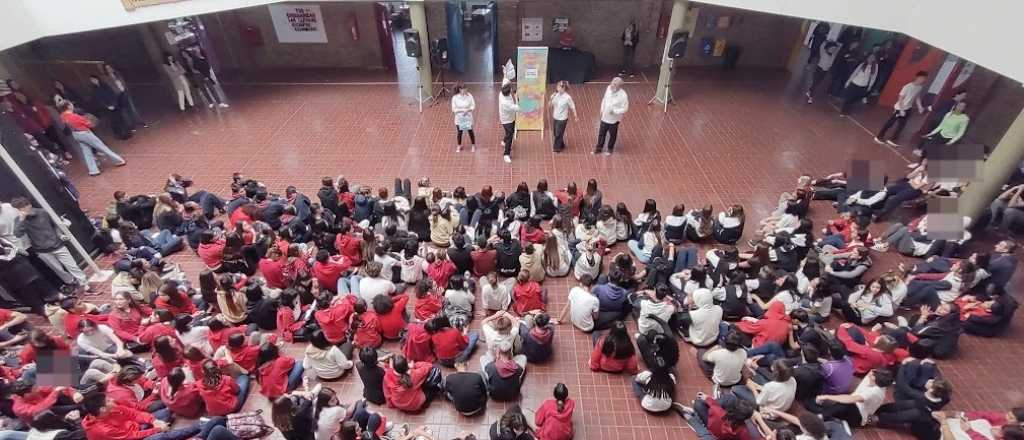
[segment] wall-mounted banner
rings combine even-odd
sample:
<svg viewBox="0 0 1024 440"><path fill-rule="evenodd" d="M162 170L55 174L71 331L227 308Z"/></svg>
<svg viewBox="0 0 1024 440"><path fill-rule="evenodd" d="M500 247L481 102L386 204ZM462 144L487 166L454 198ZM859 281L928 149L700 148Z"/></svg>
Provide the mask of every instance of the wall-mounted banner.
<svg viewBox="0 0 1024 440"><path fill-rule="evenodd" d="M517 119L517 130L543 130L545 121L545 108L546 80L548 56L548 47L518 47L517 77L516 86L520 114Z"/></svg>
<svg viewBox="0 0 1024 440"><path fill-rule="evenodd" d="M316 5L290 4L274 4L268 6L279 43L328 43L324 27L324 21L320 6Z"/></svg>

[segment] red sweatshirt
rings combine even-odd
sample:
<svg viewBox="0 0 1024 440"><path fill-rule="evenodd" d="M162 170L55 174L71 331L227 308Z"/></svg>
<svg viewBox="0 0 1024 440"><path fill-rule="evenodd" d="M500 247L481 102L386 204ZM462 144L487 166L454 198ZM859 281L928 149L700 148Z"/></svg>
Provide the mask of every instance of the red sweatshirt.
<svg viewBox="0 0 1024 440"><path fill-rule="evenodd" d="M108 319L107 324L114 332L118 337L124 341L136 341L143 329L141 322L145 317L150 316L153 312L147 307L141 305L142 311L135 309L130 309L126 314L115 310L108 314Z"/></svg>
<svg viewBox="0 0 1024 440"><path fill-rule="evenodd" d="M159 428L151 428L143 430L140 425L152 425L155 419L151 414L121 405L115 405L99 416L87 415L81 421L88 440L141 440L161 432Z"/></svg>
<svg viewBox="0 0 1024 440"><path fill-rule="evenodd" d="M129 406L141 411L146 411L149 405L158 400L159 396L154 392L154 384L145 378L141 378L135 382L143 391L143 399L138 398L134 387L118 384L114 378L107 383L106 394L109 398L115 401L120 405Z"/></svg>
<svg viewBox="0 0 1024 440"><path fill-rule="evenodd" d="M161 356L155 353L152 357L152 363L154 371L156 372L158 377L166 377L174 367L183 367L185 363L181 350L176 348L177 355L176 359L170 362L165 361Z"/></svg>
<svg viewBox="0 0 1024 440"><path fill-rule="evenodd" d="M452 327L448 327L438 331L431 336L431 342L434 348L434 353L438 359L447 360L452 360L456 358L468 344L469 338L458 330Z"/></svg>
<svg viewBox="0 0 1024 440"><path fill-rule="evenodd" d="M590 358L589 366L592 371L601 371L613 373L619 373L625 371L635 375L638 371L638 361L635 353L631 356L625 359L618 359L604 354L601 349L606 336L602 336L595 345Z"/></svg>
<svg viewBox="0 0 1024 440"><path fill-rule="evenodd" d="M382 315L378 315L379 319L381 332L384 338L392 340L398 340L402 331L406 326L406 321L404 315L407 304L409 300L409 296L405 294L400 294L393 297L394 308L388 314Z"/></svg>
<svg viewBox="0 0 1024 440"><path fill-rule="evenodd" d="M432 349L432 337L424 328L424 324L417 322L413 322L408 324L405 338L402 349L404 356L411 362L419 362L434 363L436 358Z"/></svg>
<svg viewBox="0 0 1024 440"><path fill-rule="evenodd" d="M383 382L383 389L387 405L405 412L414 412L419 410L427 400L422 387L433 365L425 363L416 363L411 365L408 373L412 383L410 387L403 386L400 382L400 377L390 366L386 366Z"/></svg>
<svg viewBox="0 0 1024 440"><path fill-rule="evenodd" d="M234 327L228 327L222 330L216 331L211 329L208 336L211 347L216 350L225 345L230 337L235 334L245 334L246 328L245 326L238 326Z"/></svg>
<svg viewBox="0 0 1024 440"><path fill-rule="evenodd" d="M708 413L707 428L716 439L721 440L752 440L753 438L750 434L745 424L734 426L729 423L725 418L726 412L714 398L706 397L705 401L708 405L709 409Z"/></svg>
<svg viewBox="0 0 1024 440"><path fill-rule="evenodd" d="M70 311L65 317L64 324L66 333L70 339L75 340L79 333L78 324L81 320L86 319L98 324L104 324L108 322L109 315L87 314L77 314Z"/></svg>
<svg viewBox="0 0 1024 440"><path fill-rule="evenodd" d="M154 302L155 308L167 310L176 316L183 314L193 315L196 311L196 305L186 297L182 306L175 306L169 303L168 301L158 297Z"/></svg>
<svg viewBox="0 0 1024 440"><path fill-rule="evenodd" d="M539 244L543 245L545 241L545 231L540 228L530 228L527 224L523 224L520 229L520 240L523 245L532 244Z"/></svg>
<svg viewBox="0 0 1024 440"><path fill-rule="evenodd" d="M575 406L575 402L571 399L567 399L561 412L558 411L558 404L556 400L550 399L543 402L536 412L535 417L535 423L538 428L536 432L537 440L572 440L574 433L572 418Z"/></svg>
<svg viewBox="0 0 1024 440"><path fill-rule="evenodd" d="M143 329L138 339L139 342L145 344L152 344L159 336L167 336L170 338L180 346L181 343L173 327L164 323L156 323L150 325Z"/></svg>
<svg viewBox="0 0 1024 440"><path fill-rule="evenodd" d="M528 281L524 283L518 282L513 286L513 309L518 315L523 315L532 310L546 310L546 305L543 301L541 289L539 283L532 281Z"/></svg>
<svg viewBox="0 0 1024 440"><path fill-rule="evenodd" d="M439 295L429 292L422 298L418 298L414 308L414 316L416 320L425 321L433 318L440 312L443 306L443 300Z"/></svg>
<svg viewBox="0 0 1024 440"><path fill-rule="evenodd" d="M283 289L287 287L287 283L284 271L285 261L280 259L275 260L264 258L259 261L259 269L269 287L277 289Z"/></svg>
<svg viewBox="0 0 1024 440"><path fill-rule="evenodd" d="M496 259L497 251L494 249L481 249L471 251L471 258L473 265L473 272L475 276L480 277L485 276L496 269Z"/></svg>
<svg viewBox="0 0 1024 440"><path fill-rule="evenodd" d="M62 394L68 397L72 397L72 390L67 388L58 393L54 387L45 386L41 387L36 387L23 396L13 395L11 397L13 404L12 409L16 416L23 421L27 423L31 422L34 416L47 410L55 404L59 396Z"/></svg>
<svg viewBox="0 0 1024 440"><path fill-rule="evenodd" d="M353 345L359 348L371 347L378 348L383 342L381 331L381 323L377 314L372 311L368 311L359 315L358 327L353 339Z"/></svg>
<svg viewBox="0 0 1024 440"><path fill-rule="evenodd" d="M348 260L352 266L358 266L362 264L361 244L361 240L349 234L340 234L336 237L335 244L336 250Z"/></svg>
<svg viewBox="0 0 1024 440"><path fill-rule="evenodd" d="M354 304L357 299L355 295L347 295L342 301L338 301L332 304L328 309L315 311L314 317L327 340L333 344L339 343L345 340L348 332L350 318L354 311Z"/></svg>
<svg viewBox="0 0 1024 440"><path fill-rule="evenodd" d="M337 292L337 282L346 271L351 267L351 262L341 254L330 258L326 263L314 262L312 273L321 288L334 292Z"/></svg>
<svg viewBox="0 0 1024 440"><path fill-rule="evenodd" d="M836 331L836 338L843 343L850 355L854 368L855 374L865 374L874 369L892 367L902 362L910 354L904 349L897 349L892 353L884 353L873 348L875 342L880 335L867 329L859 328L865 338L865 344L860 344L853 340L849 333L849 328L854 327L852 323L844 323Z"/></svg>
<svg viewBox="0 0 1024 440"><path fill-rule="evenodd" d="M447 260L439 260L429 264L426 271L428 276L435 284L438 289L442 291L446 289L450 278L457 270L456 266L451 261L446 259Z"/></svg>
<svg viewBox="0 0 1024 440"><path fill-rule="evenodd" d="M205 265L213 270L219 268L223 260L223 254L226 242L223 238L210 243L200 244L196 252ZM236 209L236 213L241 211Z"/></svg>
<svg viewBox="0 0 1024 440"><path fill-rule="evenodd" d="M789 317L785 312L784 304L778 301L772 301L769 306L763 317L755 322L745 321L738 322L736 326L738 330L753 336L752 347L756 348L768 342L777 342L784 345L788 342L789 333L791 326L791 321Z"/></svg>
<svg viewBox="0 0 1024 440"><path fill-rule="evenodd" d="M172 413L180 417L191 419L198 419L203 413L204 404L199 389L196 383L185 383L180 386L173 396L170 394L171 390L171 386L165 377L161 383L159 389L159 393L160 399Z"/></svg>
<svg viewBox="0 0 1024 440"><path fill-rule="evenodd" d="M294 315L294 311L291 307L283 306L283 305L278 308L276 321L277 325L277 332L279 337L286 342L292 343L294 333L303 327L303 322L296 322Z"/></svg>
<svg viewBox="0 0 1024 440"><path fill-rule="evenodd" d="M236 364L250 372L255 371L257 359L259 352L259 346L245 344L241 347L237 348L228 348L234 362Z"/></svg>
<svg viewBox="0 0 1024 440"><path fill-rule="evenodd" d="M30 363L34 363L37 359L37 348L30 344L25 344L19 354L20 365L24 365ZM54 345L61 351L70 352L70 347L64 340L53 338Z"/></svg>
<svg viewBox="0 0 1024 440"><path fill-rule="evenodd" d="M198 392L200 396L205 403L206 409L206 413L210 416L225 416L233 412L238 402L238 396L239 388L234 379L227 375L221 375L219 384L215 387L208 387L203 380L197 378L198 388Z"/></svg>
<svg viewBox="0 0 1024 440"><path fill-rule="evenodd" d="M276 399L287 392L288 380L289 375L296 362L295 359L288 356L281 355L277 358L265 364L259 368L259 379L261 387L260 392L269 399Z"/></svg>

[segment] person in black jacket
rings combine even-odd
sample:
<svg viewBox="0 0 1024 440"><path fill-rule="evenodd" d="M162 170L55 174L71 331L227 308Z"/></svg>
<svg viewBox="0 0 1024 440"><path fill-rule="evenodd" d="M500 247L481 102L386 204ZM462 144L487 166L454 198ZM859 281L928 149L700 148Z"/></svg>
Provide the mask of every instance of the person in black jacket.
<svg viewBox="0 0 1024 440"><path fill-rule="evenodd" d="M518 240L513 240L511 233L506 229L502 229L498 234L500 241L495 247L497 251L497 270L500 275L507 277L516 277L520 270L520 264L519 257L522 252L522 247Z"/></svg>
<svg viewBox="0 0 1024 440"><path fill-rule="evenodd" d="M333 179L329 177L323 177L321 181L322 185L317 194L321 206L325 209L332 212L336 218L344 217L347 213L347 209L343 212L340 204L338 191L335 189Z"/></svg>
<svg viewBox="0 0 1024 440"><path fill-rule="evenodd" d="M122 140L131 138L133 129L125 119L122 111L118 106L118 99L116 93L96 75L90 75L89 80L91 84L92 91L91 106L93 110L101 113L106 119L110 120L115 137Z"/></svg>
<svg viewBox="0 0 1024 440"><path fill-rule="evenodd" d="M503 193L495 196L491 185L485 185L480 192L467 199L466 204L466 215L460 215L461 220L465 225L477 228L477 235L490 236L493 223L497 221L501 213L502 207L505 203L505 198Z"/></svg>
<svg viewBox="0 0 1024 440"><path fill-rule="evenodd" d="M43 300L57 299L57 292L44 279L31 263L24 252L18 249L16 245L0 237L0 284L20 302L31 308L34 313L44 315Z"/></svg>
<svg viewBox="0 0 1024 440"><path fill-rule="evenodd" d="M89 290L86 274L79 267L76 261L64 243L63 234L47 213L43 210L32 206L28 199L21 197L17 197L11 200L11 206L19 210L20 221L14 229L14 235L21 237L27 236L30 242L32 250L61 280L66 285L77 285Z"/></svg>
<svg viewBox="0 0 1024 440"><path fill-rule="evenodd" d="M363 398L372 403L383 406L386 402L383 389L384 369L377 363L381 360L386 360L387 356L382 359L378 359L378 355L377 350L371 347L367 347L360 350L359 356L359 360L356 364L356 368L363 385Z"/></svg>
<svg viewBox="0 0 1024 440"><path fill-rule="evenodd" d="M465 416L472 416L481 412L486 408L488 396L486 383L481 375L475 372L467 372L465 362L455 362L455 368L457 372L444 377L443 386L444 395L452 402L459 413Z"/></svg>
<svg viewBox="0 0 1024 440"><path fill-rule="evenodd" d="M271 412L272 423L280 432L286 440L315 440L316 422L313 417L313 403L307 392L293 392L278 398L273 402Z"/></svg>

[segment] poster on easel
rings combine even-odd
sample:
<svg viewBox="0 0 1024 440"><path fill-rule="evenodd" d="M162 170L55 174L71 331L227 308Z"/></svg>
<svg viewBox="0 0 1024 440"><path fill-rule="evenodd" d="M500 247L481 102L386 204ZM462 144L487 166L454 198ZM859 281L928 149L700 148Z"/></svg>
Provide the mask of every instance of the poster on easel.
<svg viewBox="0 0 1024 440"><path fill-rule="evenodd" d="M520 113L517 119L517 130L524 131L544 131L545 117L544 105L547 83L546 79L548 56L548 47L519 47L517 68L516 87Z"/></svg>

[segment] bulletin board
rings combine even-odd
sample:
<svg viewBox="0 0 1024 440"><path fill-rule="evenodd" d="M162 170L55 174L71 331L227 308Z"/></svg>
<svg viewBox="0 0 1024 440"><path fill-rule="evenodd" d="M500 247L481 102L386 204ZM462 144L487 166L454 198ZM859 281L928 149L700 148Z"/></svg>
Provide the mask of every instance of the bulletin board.
<svg viewBox="0 0 1024 440"><path fill-rule="evenodd" d="M531 130L540 131L544 130L545 117L544 106L547 82L546 78L548 57L548 47L518 47L518 54L516 86L520 114L517 120L517 130Z"/></svg>

